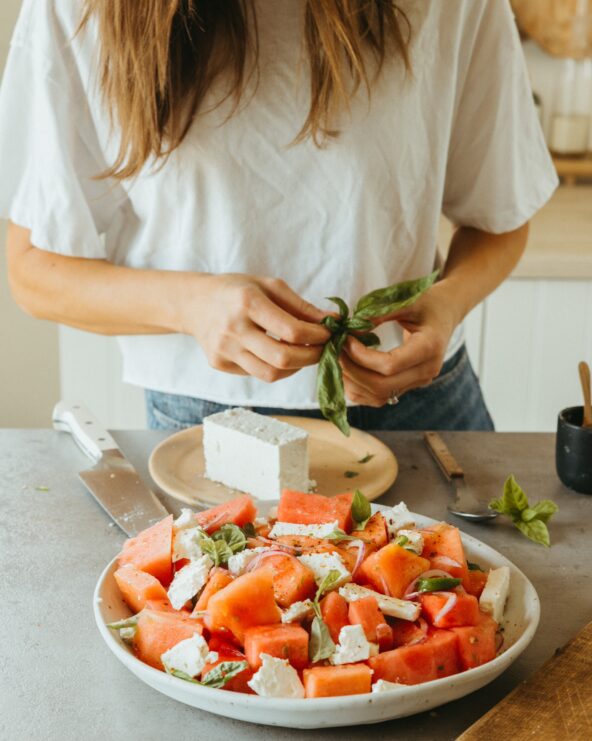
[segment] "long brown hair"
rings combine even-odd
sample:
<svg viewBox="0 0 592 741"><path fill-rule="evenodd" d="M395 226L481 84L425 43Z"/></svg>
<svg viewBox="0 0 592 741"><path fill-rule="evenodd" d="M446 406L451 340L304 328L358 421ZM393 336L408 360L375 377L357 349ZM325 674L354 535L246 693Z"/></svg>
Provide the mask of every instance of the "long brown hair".
<svg viewBox="0 0 592 741"><path fill-rule="evenodd" d="M99 72L100 89L113 121L117 121L121 137L117 158L103 175L123 179L136 175L150 158L165 158L182 142L214 82L224 77L226 91L217 104L231 97L234 102L231 113L235 111L252 76L257 70L258 40L253 0L86 0L81 29L93 18L97 20L100 43ZM331 125L332 116L340 106L346 105L362 84L370 92L370 78L365 57L368 51L374 59L374 73L378 75L388 53L395 52L409 66L407 49L410 29L406 16L391 0L305 0L304 41L310 69L310 109L295 142L311 137L318 146L337 133Z"/></svg>

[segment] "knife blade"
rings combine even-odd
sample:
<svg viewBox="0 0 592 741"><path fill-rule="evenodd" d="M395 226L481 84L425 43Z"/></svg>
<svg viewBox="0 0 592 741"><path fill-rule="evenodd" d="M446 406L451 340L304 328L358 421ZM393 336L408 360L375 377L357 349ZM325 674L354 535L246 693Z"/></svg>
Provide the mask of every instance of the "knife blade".
<svg viewBox="0 0 592 741"><path fill-rule="evenodd" d="M113 438L100 424L83 404L59 401L54 408L52 418L54 429L69 433L84 453L95 462L94 466L79 473L79 477L97 502L123 531L131 537L169 514L151 489L143 483L137 471L125 457Z"/></svg>

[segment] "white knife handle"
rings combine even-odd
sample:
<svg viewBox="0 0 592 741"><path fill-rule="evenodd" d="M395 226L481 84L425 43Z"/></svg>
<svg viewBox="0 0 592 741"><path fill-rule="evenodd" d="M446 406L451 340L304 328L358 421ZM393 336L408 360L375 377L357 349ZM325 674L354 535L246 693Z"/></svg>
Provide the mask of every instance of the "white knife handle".
<svg viewBox="0 0 592 741"><path fill-rule="evenodd" d="M52 415L54 429L70 433L83 452L90 458L95 461L101 458L104 450L118 449L118 445L108 432L104 430L96 419L82 403L61 401L55 405Z"/></svg>

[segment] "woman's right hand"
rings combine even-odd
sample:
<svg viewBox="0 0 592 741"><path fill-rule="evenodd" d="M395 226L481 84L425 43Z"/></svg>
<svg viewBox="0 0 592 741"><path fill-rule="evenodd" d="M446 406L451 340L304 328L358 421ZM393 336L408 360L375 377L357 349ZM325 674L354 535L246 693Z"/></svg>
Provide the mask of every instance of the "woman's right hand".
<svg viewBox="0 0 592 741"><path fill-rule="evenodd" d="M327 314L301 298L283 280L242 274L194 275L195 281L189 282L189 295L185 294L183 304L182 331L195 337L203 349L212 368L229 373L252 376L266 382L273 382L290 376L303 367L316 364L320 357L324 344L330 337L329 331L319 323Z"/></svg>

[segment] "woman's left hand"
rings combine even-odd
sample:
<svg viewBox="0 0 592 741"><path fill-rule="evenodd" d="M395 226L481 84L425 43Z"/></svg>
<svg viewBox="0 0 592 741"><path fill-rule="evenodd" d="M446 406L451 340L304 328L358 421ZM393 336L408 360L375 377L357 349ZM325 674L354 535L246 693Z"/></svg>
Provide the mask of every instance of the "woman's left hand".
<svg viewBox="0 0 592 741"><path fill-rule="evenodd" d="M382 318L379 322L396 321L404 328L403 344L386 352L366 347L351 335L346 342L340 361L342 366L346 396L353 404L380 407L395 396L399 397L411 389L429 385L440 372L447 347L454 329L460 321L443 279L435 285L414 304L392 315Z"/></svg>

